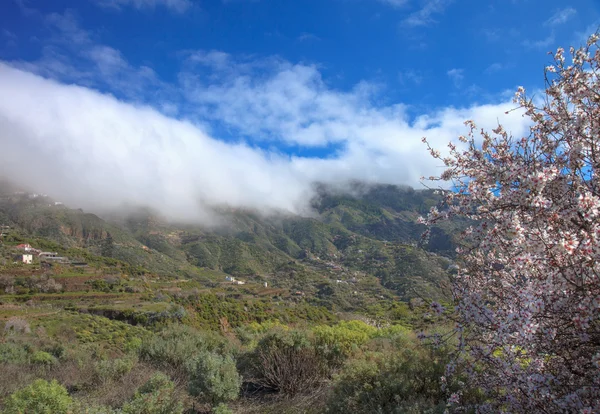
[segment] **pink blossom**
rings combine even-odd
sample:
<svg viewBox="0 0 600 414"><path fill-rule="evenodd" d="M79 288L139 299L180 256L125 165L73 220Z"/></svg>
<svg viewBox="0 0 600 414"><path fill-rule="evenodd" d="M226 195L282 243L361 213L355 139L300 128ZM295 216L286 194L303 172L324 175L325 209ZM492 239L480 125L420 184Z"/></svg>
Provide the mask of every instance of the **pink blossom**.
<svg viewBox="0 0 600 414"><path fill-rule="evenodd" d="M573 64L566 64L564 48L556 50L553 64L545 69L548 80L545 99L538 105L528 97L523 87L518 88L513 101L531 121L529 133L523 137L513 137L500 125L490 132L480 130L473 121L466 121L467 134L458 138L464 145L448 145L449 155L442 160L447 168L435 180L450 181L456 190L444 193L446 210L434 209L421 221L429 226L456 216L473 221L474 225L462 233L462 247L457 248L461 268L452 278L460 348L479 369L470 369L467 386L484 392L486 403L477 408L482 412L540 412L540 407L549 412L600 412L600 241L600 77L600 60L599 35L592 35L584 47L568 49ZM431 309L443 314L441 305L434 303ZM440 158L440 152L428 146L433 157ZM459 396L453 394L448 401L458 404Z"/></svg>
<svg viewBox="0 0 600 414"><path fill-rule="evenodd" d="M460 400L460 395L457 393L452 393L448 400L448 403L451 404L458 404Z"/></svg>

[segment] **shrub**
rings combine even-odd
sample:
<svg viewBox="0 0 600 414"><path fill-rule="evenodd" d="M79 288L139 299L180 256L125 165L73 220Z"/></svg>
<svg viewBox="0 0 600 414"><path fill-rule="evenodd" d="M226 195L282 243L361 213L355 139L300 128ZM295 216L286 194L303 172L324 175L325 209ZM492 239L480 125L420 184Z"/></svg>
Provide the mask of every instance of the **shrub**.
<svg viewBox="0 0 600 414"><path fill-rule="evenodd" d="M30 333L31 329L29 323L25 319L18 317L12 317L5 323L4 330L5 333Z"/></svg>
<svg viewBox="0 0 600 414"><path fill-rule="evenodd" d="M20 414L24 413L39 414L67 414L73 402L66 389L55 380L50 382L40 379L38 379L28 386L10 395L5 402L4 413L9 414Z"/></svg>
<svg viewBox="0 0 600 414"><path fill-rule="evenodd" d="M358 347L365 344L369 339L377 334L377 328L368 325L361 321L349 321L341 322L334 326L320 326L313 329L317 349L330 363L334 367L340 366Z"/></svg>
<svg viewBox="0 0 600 414"><path fill-rule="evenodd" d="M179 402L175 392L174 383L165 375L161 373L156 373L140 388L131 401L127 402L122 409L122 414L178 414L183 413L183 404Z"/></svg>
<svg viewBox="0 0 600 414"><path fill-rule="evenodd" d="M290 329L285 325L276 320L272 321L267 321L260 323L256 322L252 322L249 324L244 326L248 331L254 334L258 334L265 333L271 330L276 329L281 329L285 330Z"/></svg>
<svg viewBox="0 0 600 414"><path fill-rule="evenodd" d="M261 323L253 322L235 329L236 335L242 344L249 348L253 348L256 346L258 339L260 335L265 333L274 329L286 330L290 329L287 326L282 324L278 321L266 321Z"/></svg>
<svg viewBox="0 0 600 414"><path fill-rule="evenodd" d="M140 338L134 337L125 342L124 347L123 347L126 352L137 352L141 349L143 342Z"/></svg>
<svg viewBox="0 0 600 414"><path fill-rule="evenodd" d="M145 394L154 392L163 389L173 388L174 385L170 378L163 373L159 372L153 375L145 384L141 386L138 392Z"/></svg>
<svg viewBox="0 0 600 414"><path fill-rule="evenodd" d="M358 332L362 332L366 334L366 335L370 337L376 334L378 330L376 327L372 326L361 320L351 320L347 321L342 321L337 324L336 327L343 328L353 331Z"/></svg>
<svg viewBox="0 0 600 414"><path fill-rule="evenodd" d="M413 332L408 328L401 325L392 325L385 328L380 329L375 333L374 337L380 337L393 339L397 338L401 338L411 334Z"/></svg>
<svg viewBox="0 0 600 414"><path fill-rule="evenodd" d="M128 373L129 373L136 363L135 358L128 357L109 360L103 360L96 363L95 368L97 378L102 382L118 380Z"/></svg>
<svg viewBox="0 0 600 414"><path fill-rule="evenodd" d="M55 357L49 353L44 351L38 351L34 352L31 358L31 362L35 364L44 365L52 365L56 363L57 361Z"/></svg>
<svg viewBox="0 0 600 414"><path fill-rule="evenodd" d="M421 348L417 349L406 349L391 356L387 353L374 355L371 359L354 360L348 363L340 375L336 377L333 393L328 403L328 412L361 414L374 413L419 413L426 412L435 413L444 411L446 399L455 384L444 384L442 379L449 356L442 350L434 351Z"/></svg>
<svg viewBox="0 0 600 414"><path fill-rule="evenodd" d="M43 348L45 349L44 350L52 355L57 358L61 358L65 354L66 350L65 346L59 343L53 343Z"/></svg>
<svg viewBox="0 0 600 414"><path fill-rule="evenodd" d="M189 363L198 355L203 352L213 352L221 349L225 347L224 339L220 337L215 333L207 332L199 332L192 328L184 325L172 325L156 335L143 342L140 349L140 354L145 360L157 363L166 364L174 368L182 370L186 370Z"/></svg>
<svg viewBox="0 0 600 414"><path fill-rule="evenodd" d="M60 283L58 283L53 279L43 275L40 279L39 283L35 284L34 288L41 292L48 293L54 293L62 291L63 287Z"/></svg>
<svg viewBox="0 0 600 414"><path fill-rule="evenodd" d="M260 386L289 396L293 396L303 391L308 391L313 388L329 375L329 370L325 359L317 352L305 333L296 331L287 332L283 331L275 331L264 337L259 343L251 356L251 363L253 379Z"/></svg>
<svg viewBox="0 0 600 414"><path fill-rule="evenodd" d="M233 412L226 404L222 403L219 404L213 408L212 413L215 414L233 414Z"/></svg>
<svg viewBox="0 0 600 414"><path fill-rule="evenodd" d="M194 362L189 389L192 395L199 396L214 405L224 402L234 400L238 397L241 384L241 378L237 371L235 361L229 356L224 357L213 353L206 352L199 356Z"/></svg>
<svg viewBox="0 0 600 414"><path fill-rule="evenodd" d="M22 345L12 342L7 342L5 343L0 343L0 362L10 363L17 364L23 364L28 362L29 355L26 349Z"/></svg>

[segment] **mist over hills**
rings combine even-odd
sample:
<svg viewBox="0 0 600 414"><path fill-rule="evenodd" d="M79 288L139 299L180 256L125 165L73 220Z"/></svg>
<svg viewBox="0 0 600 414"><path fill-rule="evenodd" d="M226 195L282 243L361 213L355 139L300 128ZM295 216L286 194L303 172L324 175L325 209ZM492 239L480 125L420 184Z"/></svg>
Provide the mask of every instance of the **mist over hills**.
<svg viewBox="0 0 600 414"><path fill-rule="evenodd" d="M256 210L220 207L212 210L213 220L211 224L168 220L152 209L146 208L127 209L99 215L66 206L42 194L28 193L5 182L0 187L0 222L18 229L23 236L47 240L65 249L81 249L91 254L120 260L146 273L168 278L197 278L208 284L216 282L205 275L208 270L275 286L284 286L326 299L330 284L357 283L362 278L370 280L378 293L406 299L422 295L430 297L444 296L443 283L454 250L452 238L458 227L435 228L426 244L420 239L424 228L416 223L416 218L441 201L432 191L387 185L369 185L358 182L349 183L344 189L321 185L315 186L315 196L310 201L311 211L305 216L288 213L267 214Z"/></svg>

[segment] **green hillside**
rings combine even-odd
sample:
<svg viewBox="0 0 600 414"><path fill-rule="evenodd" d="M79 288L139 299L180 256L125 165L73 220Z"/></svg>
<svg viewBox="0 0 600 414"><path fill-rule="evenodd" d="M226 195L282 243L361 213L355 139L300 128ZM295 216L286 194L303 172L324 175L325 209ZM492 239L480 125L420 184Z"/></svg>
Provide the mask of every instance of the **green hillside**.
<svg viewBox="0 0 600 414"><path fill-rule="evenodd" d="M435 299L445 303L448 294L445 283L452 256L452 228L439 228L428 245L421 242L422 227L415 223L418 215L439 201L432 192L390 187L355 188L351 196L322 188L312 202L315 214L311 217L284 215L265 217L257 212L229 209L218 210L221 226L208 228L201 225L168 221L147 208L103 217L55 203L51 198L0 186L0 368L15 380L0 383L0 407L6 406L8 395L38 379L57 379L82 406L73 412L79 413L90 404L111 413L124 412L136 402L144 411L149 403L140 392L153 373L181 384L168 399L157 393L155 403L165 405L163 412L179 412L185 406L193 412L208 413L216 403L204 394L198 395L185 384L194 384L196 366L187 362L208 360L229 367L231 395L227 398L235 412L285 412L323 412L325 404L341 413L345 393L338 398L330 392L350 380L356 363L383 367L394 354L399 364L415 359L407 347L421 353L415 332L442 328L426 302ZM299 377L296 368L276 379L301 383L300 389L267 381L273 366L257 364L257 358L266 363L271 352L281 352L300 366L312 366L314 379ZM439 358L424 351L418 360L434 368ZM420 365L408 376L422 375ZM435 404L442 404L443 396L435 394ZM303 398L313 394L316 404ZM322 387L331 390L326 393L315 392Z"/></svg>
<svg viewBox="0 0 600 414"><path fill-rule="evenodd" d="M169 223L146 209L108 221L92 214L58 205L46 197L10 192L5 192L0 200L0 217L5 225L11 226L13 239L5 238L5 242L35 239L38 245L52 243L53 250L77 249L80 256L89 255L119 260L140 272L168 278L193 278L208 283L202 272L208 270L278 287L302 286L306 290L322 291L323 278L330 283L356 283L361 277L371 280L383 291L405 300L418 296L442 297L445 274L453 250L451 229L435 229L428 245L421 245L422 226L416 223L416 218L440 200L430 191L420 191L392 186L360 187L355 184L354 195L344 195L322 188L312 203L318 216L311 218L296 216L263 217L250 211L221 211L223 226L210 229L197 225ZM301 281L297 274L305 275Z"/></svg>

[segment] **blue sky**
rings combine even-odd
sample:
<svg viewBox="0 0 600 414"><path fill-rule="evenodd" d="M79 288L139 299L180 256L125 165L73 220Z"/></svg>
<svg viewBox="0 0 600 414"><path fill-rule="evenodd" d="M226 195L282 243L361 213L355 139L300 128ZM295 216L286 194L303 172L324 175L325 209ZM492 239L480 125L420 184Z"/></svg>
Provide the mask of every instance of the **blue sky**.
<svg viewBox="0 0 600 414"><path fill-rule="evenodd" d="M473 117L485 127L501 120L517 134L526 130L519 117L502 118L514 90L521 84L531 91L543 89L543 68L551 61L547 53L559 46L578 46L600 25L600 2L589 0L567 2L522 0L484 2L472 0L212 0L4 0L0 17L0 79L0 91L13 105L0 110L0 125L14 133L0 135L5 147L14 146L15 160L22 160L22 144L34 149L40 165L24 183L69 181L71 187L85 186L94 202L105 197L105 190L123 187L119 202L160 204L175 198L181 204L209 203L297 210L314 180L339 183L349 179L417 185L419 177L437 170L419 141L422 134L442 145L460 133L464 119ZM85 178L67 178L80 161L90 170ZM75 152L85 161L53 160L60 151ZM193 200L182 200L177 194L194 193ZM0 174L9 175L11 166L5 164ZM157 191L161 194L149 200L147 191ZM70 195L63 187L55 189L62 196ZM171 191L174 181L182 187ZM109 163L99 155L112 157Z"/></svg>
<svg viewBox="0 0 600 414"><path fill-rule="evenodd" d="M92 41L113 48L133 66L148 66L165 82L175 83L187 53L194 51L221 51L232 55L264 59L276 56L290 62L317 65L327 84L334 89L347 90L364 80L385 88L380 97L385 102L403 101L416 106L462 105L492 100L499 94L518 85L541 87L543 67L549 60L545 53L561 45L571 45L579 42L600 23L600 3L591 0L570 2L521 0L484 2L473 0L454 1L442 0L305 0L301 1L231 0L200 1L184 0L86 0L64 1L5 0L4 12L0 17L3 37L0 50L0 57L7 61L37 61L52 38L63 36L68 43L68 33L60 33L60 21L51 22L49 16L57 14L79 30L85 31ZM72 56L75 66L78 59L65 44L59 51Z"/></svg>

